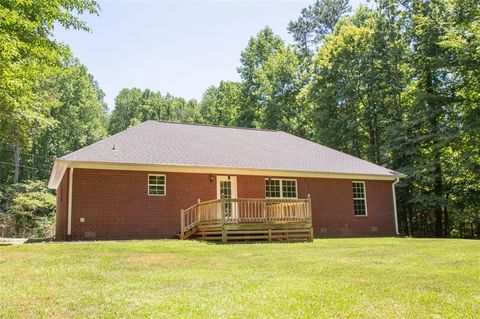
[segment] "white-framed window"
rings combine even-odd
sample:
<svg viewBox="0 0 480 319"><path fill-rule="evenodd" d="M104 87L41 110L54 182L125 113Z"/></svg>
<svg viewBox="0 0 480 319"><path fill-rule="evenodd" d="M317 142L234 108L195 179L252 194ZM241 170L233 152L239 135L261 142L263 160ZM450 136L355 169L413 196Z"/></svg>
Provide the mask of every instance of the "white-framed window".
<svg viewBox="0 0 480 319"><path fill-rule="evenodd" d="M265 198L297 198L297 179L283 179L265 178Z"/></svg>
<svg viewBox="0 0 480 319"><path fill-rule="evenodd" d="M357 216L367 216L367 208L366 195L365 182L361 181L353 181L352 183L353 193L354 215Z"/></svg>
<svg viewBox="0 0 480 319"><path fill-rule="evenodd" d="M165 196L166 194L166 175L162 174L148 174L148 195L151 196Z"/></svg>

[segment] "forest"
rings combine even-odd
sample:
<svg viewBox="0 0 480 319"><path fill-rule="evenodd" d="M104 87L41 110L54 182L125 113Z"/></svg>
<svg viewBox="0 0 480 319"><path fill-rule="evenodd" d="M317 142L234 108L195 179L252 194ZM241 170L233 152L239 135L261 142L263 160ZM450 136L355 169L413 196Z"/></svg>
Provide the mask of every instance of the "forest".
<svg viewBox="0 0 480 319"><path fill-rule="evenodd" d="M92 75L66 44L54 39L54 27L95 32L80 17L86 14L98 15L101 7L93 0L24 1L8 0L0 2L0 236L52 237L56 196L46 186L54 159L146 120L185 122L282 130L395 170L407 175L397 186L397 200L400 230L403 236L480 238L480 3L476 0L377 0L373 4L352 10L347 0L318 0L302 10L296 19L285 26L294 40L290 45L267 26L251 37L242 52L237 70L241 78L238 82L223 81L208 88L200 101L173 96L158 89L123 88L118 94L110 111L104 101L104 94Z"/></svg>

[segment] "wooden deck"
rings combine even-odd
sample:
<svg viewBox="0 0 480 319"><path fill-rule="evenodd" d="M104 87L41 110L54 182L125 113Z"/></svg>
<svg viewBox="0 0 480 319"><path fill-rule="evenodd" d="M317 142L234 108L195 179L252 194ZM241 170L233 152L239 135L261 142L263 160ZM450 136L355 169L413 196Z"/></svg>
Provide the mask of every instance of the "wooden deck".
<svg viewBox="0 0 480 319"><path fill-rule="evenodd" d="M313 240L311 213L311 205L310 196L306 199L220 199L203 202L199 202L190 208L181 211L181 226L180 239L194 238L204 240L220 241L224 243L230 242L247 241L309 241Z"/></svg>

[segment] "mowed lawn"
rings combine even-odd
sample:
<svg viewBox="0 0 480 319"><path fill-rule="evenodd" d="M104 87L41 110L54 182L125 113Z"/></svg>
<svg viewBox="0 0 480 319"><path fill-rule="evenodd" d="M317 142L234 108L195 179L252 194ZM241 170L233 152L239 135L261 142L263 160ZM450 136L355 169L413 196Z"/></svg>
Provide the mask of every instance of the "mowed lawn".
<svg viewBox="0 0 480 319"><path fill-rule="evenodd" d="M300 318L480 318L480 241L444 239L419 239L379 238L375 239L332 239L316 240L312 243L260 244L239 244L221 245L190 241L150 241L28 244L17 246L0 247L0 318L94 318L149 318L153 317L176 318L231 318Z"/></svg>

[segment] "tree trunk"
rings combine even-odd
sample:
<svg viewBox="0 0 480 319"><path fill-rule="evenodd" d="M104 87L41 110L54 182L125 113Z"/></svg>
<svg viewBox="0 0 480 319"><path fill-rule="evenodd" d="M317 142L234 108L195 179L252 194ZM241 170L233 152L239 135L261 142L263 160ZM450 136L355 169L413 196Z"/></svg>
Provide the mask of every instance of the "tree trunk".
<svg viewBox="0 0 480 319"><path fill-rule="evenodd" d="M13 183L18 183L19 179L20 167L20 147L18 143L16 143L14 147L14 160L15 166L14 170Z"/></svg>
<svg viewBox="0 0 480 319"><path fill-rule="evenodd" d="M443 220L444 224L444 234L443 232L444 237L449 237L449 215L448 206L446 205L444 205L443 212L444 216Z"/></svg>
<svg viewBox="0 0 480 319"><path fill-rule="evenodd" d="M480 238L480 217L479 217L476 222L476 234L477 238Z"/></svg>
<svg viewBox="0 0 480 319"><path fill-rule="evenodd" d="M443 199L443 182L440 151L435 144L434 146L434 156L433 160L434 162L434 166L433 170L434 180L433 191L436 196L436 200L434 208L435 224L435 237L443 237L444 233L443 213L442 204L440 200Z"/></svg>
<svg viewBox="0 0 480 319"><path fill-rule="evenodd" d="M439 110L440 108L434 100L435 93L434 88L434 71L427 69L426 72L426 76L425 89L427 94L427 98L425 101L427 114L429 118L430 126L430 132L433 136L431 145L433 154L432 158L433 162L432 174L434 179L433 186L433 194L435 195L434 214L434 229L435 237L443 237L444 230L443 225L443 212L441 200L443 197L443 183L441 161L441 150L439 144L439 137L441 133L439 130Z"/></svg>

